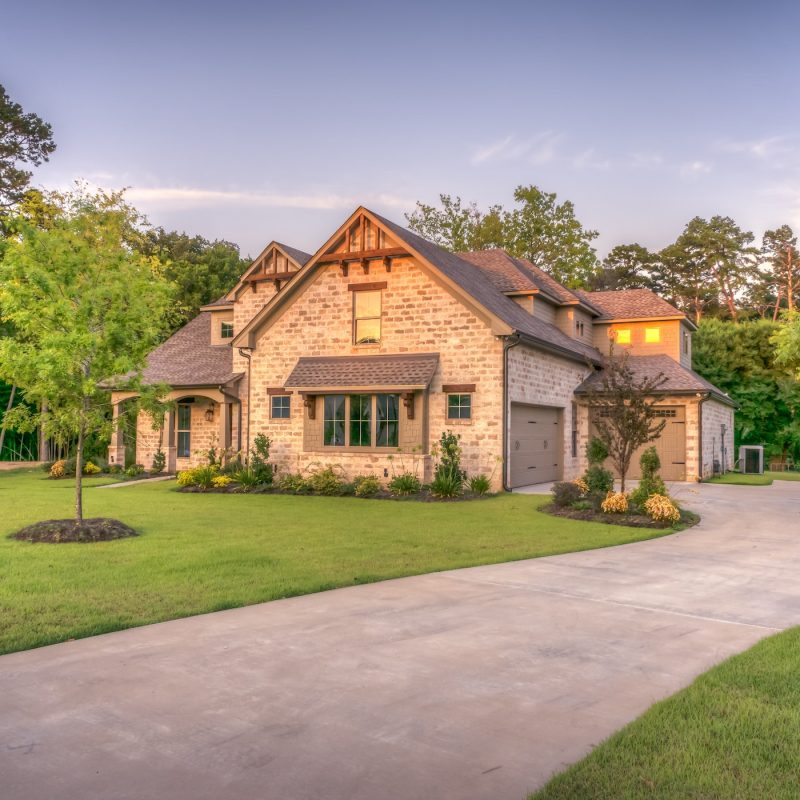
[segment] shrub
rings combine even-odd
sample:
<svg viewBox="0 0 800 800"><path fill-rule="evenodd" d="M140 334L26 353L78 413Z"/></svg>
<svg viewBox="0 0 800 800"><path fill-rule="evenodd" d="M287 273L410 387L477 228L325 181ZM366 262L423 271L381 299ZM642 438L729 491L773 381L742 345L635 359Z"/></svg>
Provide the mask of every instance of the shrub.
<svg viewBox="0 0 800 800"><path fill-rule="evenodd" d="M224 475L216 475L212 480L212 486L215 488L225 488L233 482L233 480L230 476Z"/></svg>
<svg viewBox="0 0 800 800"><path fill-rule="evenodd" d="M108 474L114 475L118 475L122 473L123 469L122 465L114 463L116 464L110 464L108 468Z"/></svg>
<svg viewBox="0 0 800 800"><path fill-rule="evenodd" d="M390 491L393 495L400 496L407 496L413 494L419 493L421 489L421 485L420 481L415 475L410 472L405 472L392 478L388 485Z"/></svg>
<svg viewBox="0 0 800 800"><path fill-rule="evenodd" d="M572 503L570 507L576 510L589 510L593 508L592 503L588 500L583 499Z"/></svg>
<svg viewBox="0 0 800 800"><path fill-rule="evenodd" d="M65 474L71 476L75 475L76 471L77 459L73 457L64 460L64 468Z"/></svg>
<svg viewBox="0 0 800 800"><path fill-rule="evenodd" d="M305 493L309 492L311 488L307 479L301 473L288 473L281 476L278 483L279 488L284 491L296 493Z"/></svg>
<svg viewBox="0 0 800 800"><path fill-rule="evenodd" d="M331 466L322 468L318 468L310 474L307 480L309 488L315 493L322 495L331 496L342 494L345 483L343 479Z"/></svg>
<svg viewBox="0 0 800 800"><path fill-rule="evenodd" d="M462 492L464 479L460 470L456 471L442 471L436 474L430 486L430 490L432 495L439 498L450 498L460 496Z"/></svg>
<svg viewBox="0 0 800 800"><path fill-rule="evenodd" d="M597 464L592 464L583 477L583 479L588 489L588 494L606 496L608 492L613 490L614 478L611 472Z"/></svg>
<svg viewBox="0 0 800 800"><path fill-rule="evenodd" d="M613 514L620 514L627 513L628 509L628 499L627 495L621 492L617 493L613 492L609 492L601 504L601 508L604 513Z"/></svg>
<svg viewBox="0 0 800 800"><path fill-rule="evenodd" d="M574 485L578 487L578 488L583 496L589 493L589 487L586 481L582 478L578 478L573 481Z"/></svg>
<svg viewBox="0 0 800 800"><path fill-rule="evenodd" d="M241 467L229 476L223 475L217 477L228 477L240 485L242 491L246 492L258 486L260 482L258 474L251 467Z"/></svg>
<svg viewBox="0 0 800 800"><path fill-rule="evenodd" d="M609 457L608 449L605 443L597 437L593 437L587 445L586 450L587 460L590 465L600 465Z"/></svg>
<svg viewBox="0 0 800 800"><path fill-rule="evenodd" d="M553 503L558 507L568 507L581 498L582 493L578 486L573 482L562 481L554 484L551 490L553 497Z"/></svg>
<svg viewBox="0 0 800 800"><path fill-rule="evenodd" d="M125 470L125 474L130 477L136 477L143 474L146 471L143 465L137 463L130 466Z"/></svg>
<svg viewBox="0 0 800 800"><path fill-rule="evenodd" d="M150 472L155 475L162 473L166 466L166 455L163 450L159 449L154 455Z"/></svg>
<svg viewBox="0 0 800 800"><path fill-rule="evenodd" d="M251 450L250 459L250 467L257 475L259 479L259 483L267 484L271 484L273 480L273 468L269 461L269 453L271 445L271 439L263 433L260 433L255 436Z"/></svg>
<svg viewBox="0 0 800 800"><path fill-rule="evenodd" d="M667 495L654 494L645 502L644 507L648 515L653 521L666 521L672 523L677 522L680 518L680 511L673 501Z"/></svg>
<svg viewBox="0 0 800 800"><path fill-rule="evenodd" d="M86 475L93 475L98 474L102 471L100 467L95 464L91 461L88 461L83 468L83 473Z"/></svg>
<svg viewBox="0 0 800 800"><path fill-rule="evenodd" d="M188 486L197 486L204 489L212 488L213 484L214 478L219 476L219 468L215 465L202 465L182 471L178 476L178 485L183 487Z"/></svg>
<svg viewBox="0 0 800 800"><path fill-rule="evenodd" d="M236 473L242 470L244 466L241 461L237 453L236 456L228 460L220 469L221 474L233 476Z"/></svg>
<svg viewBox="0 0 800 800"><path fill-rule="evenodd" d="M354 494L359 497L373 497L379 493L382 487L379 478L375 475L369 475L365 476L358 476L353 481Z"/></svg>
<svg viewBox="0 0 800 800"><path fill-rule="evenodd" d="M54 462L51 466L49 472L49 476L54 479L59 479L65 477L66 471L66 461L62 459Z"/></svg>
<svg viewBox="0 0 800 800"><path fill-rule="evenodd" d="M49 474L53 466L57 462L50 460L52 461L41 462L40 467L45 473Z"/></svg>
<svg viewBox="0 0 800 800"><path fill-rule="evenodd" d="M490 479L484 474L479 474L469 479L468 484L470 492L477 495L484 495L490 492L491 486Z"/></svg>
<svg viewBox="0 0 800 800"><path fill-rule="evenodd" d="M660 467L660 459L655 447L650 447L645 450L640 458L641 472L642 476L639 485L631 494L630 498L632 503L640 508L644 508L646 502L649 497L656 494L667 496L667 492L663 479L657 474Z"/></svg>
<svg viewBox="0 0 800 800"><path fill-rule="evenodd" d="M454 482L457 478L462 484L467 474L461 469L461 459L462 451L460 445L460 436L446 430L441 435L438 445L435 449L435 454L438 458L435 470L435 476L446 475Z"/></svg>
<svg viewBox="0 0 800 800"><path fill-rule="evenodd" d="M194 485L194 469L187 469L179 472L177 476L177 484L181 487L185 487Z"/></svg>

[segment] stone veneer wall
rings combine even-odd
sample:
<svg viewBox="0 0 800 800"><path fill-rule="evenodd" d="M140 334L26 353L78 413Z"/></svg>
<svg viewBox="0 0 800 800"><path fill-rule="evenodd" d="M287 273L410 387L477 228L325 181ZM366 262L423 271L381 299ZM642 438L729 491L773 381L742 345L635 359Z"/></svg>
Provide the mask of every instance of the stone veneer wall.
<svg viewBox="0 0 800 800"><path fill-rule="evenodd" d="M572 410L575 389L589 373L589 367L521 344L509 350L509 403L521 402L536 405L562 408L563 454L563 480L572 480L582 473L580 438L578 457L573 457L571 448Z"/></svg>
<svg viewBox="0 0 800 800"><path fill-rule="evenodd" d="M337 266L326 266L283 313L261 333L252 357L252 374L250 438L263 431L273 440L272 454L280 472L298 471L312 464L340 465L347 475L374 473L382 478L417 463L420 478L430 480L432 469L429 449L444 430L450 429L462 435L463 463L469 474L493 474L494 488L501 488L502 476L498 463L502 448L502 341L493 335L487 323L471 311L410 258L393 260L391 273L375 262L366 276L354 264L345 278ZM427 397L428 416L422 454L389 457L387 453L342 451L335 448L304 450L305 411L301 397L292 393L290 419L270 420L268 388L282 387L300 356L328 356L394 354L411 352L436 352L441 358ZM352 342L352 294L347 284L387 281L383 294L381 344L356 346ZM475 383L471 421L446 420L446 397L442 392L442 384ZM246 382L240 389L246 421ZM234 370L245 369L247 363L236 356ZM417 413L423 413L425 402L418 396Z"/></svg>
<svg viewBox="0 0 800 800"><path fill-rule="evenodd" d="M733 469L735 457L734 450L734 408L712 399L709 399L702 404L702 478L713 474L713 459L722 460L721 451L721 425L725 424L726 428L724 445L726 450L725 457L725 462L722 466L723 471L728 471Z"/></svg>

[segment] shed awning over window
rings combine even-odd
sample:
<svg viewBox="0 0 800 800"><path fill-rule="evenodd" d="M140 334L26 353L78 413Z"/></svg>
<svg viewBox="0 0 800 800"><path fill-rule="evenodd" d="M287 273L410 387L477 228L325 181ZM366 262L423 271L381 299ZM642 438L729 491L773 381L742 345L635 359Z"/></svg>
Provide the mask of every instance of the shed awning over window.
<svg viewBox="0 0 800 800"><path fill-rule="evenodd" d="M438 364L439 357L438 353L329 357L304 357L299 359L284 385L300 391L313 392L351 390L423 390L429 386Z"/></svg>

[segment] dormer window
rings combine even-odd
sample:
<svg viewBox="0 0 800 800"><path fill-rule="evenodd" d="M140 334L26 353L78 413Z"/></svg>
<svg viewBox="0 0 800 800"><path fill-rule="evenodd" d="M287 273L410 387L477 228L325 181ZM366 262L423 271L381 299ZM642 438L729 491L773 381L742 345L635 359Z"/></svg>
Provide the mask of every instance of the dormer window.
<svg viewBox="0 0 800 800"><path fill-rule="evenodd" d="M576 336L583 338L584 334L584 321L577 321L575 325Z"/></svg>
<svg viewBox="0 0 800 800"><path fill-rule="evenodd" d="M233 323L229 322L222 322L220 328L220 338L224 339L228 339L233 338L234 334L234 328Z"/></svg>
<svg viewBox="0 0 800 800"><path fill-rule="evenodd" d="M371 290L369 291L353 291L353 299L354 307L353 316L354 344L376 344L380 342L381 336L381 314L382 294L381 290Z"/></svg>
<svg viewBox="0 0 800 800"><path fill-rule="evenodd" d="M683 336L683 351L685 355L689 355L690 339L690 334L684 331Z"/></svg>

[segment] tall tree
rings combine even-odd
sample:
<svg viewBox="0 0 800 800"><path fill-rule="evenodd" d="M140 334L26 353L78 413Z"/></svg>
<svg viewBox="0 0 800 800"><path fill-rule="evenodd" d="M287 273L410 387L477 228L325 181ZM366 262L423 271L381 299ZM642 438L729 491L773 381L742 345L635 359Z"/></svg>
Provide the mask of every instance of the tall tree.
<svg viewBox="0 0 800 800"><path fill-rule="evenodd" d="M800 291L800 253L797 246L798 241L790 226L783 225L776 229L765 231L762 241L761 256L761 280L768 293L773 296L772 319L777 321L782 307L792 312L797 308Z"/></svg>
<svg viewBox="0 0 800 800"><path fill-rule="evenodd" d="M440 195L441 208L418 203L416 211L407 216L409 228L446 249L456 252L497 247L505 249L512 256L529 260L567 286L589 288L599 267L599 263L592 243L599 235L596 231L585 229L576 217L571 201L558 202L556 193L546 193L535 186L517 186L514 194L515 208L508 210L499 205L493 205L484 213L473 203L465 206L459 197Z"/></svg>
<svg viewBox="0 0 800 800"><path fill-rule="evenodd" d="M602 269L597 272L592 283L593 290L617 290L649 288L653 288L653 274L658 268L658 256L643 246L637 243L616 245L608 254L602 264Z"/></svg>
<svg viewBox="0 0 800 800"><path fill-rule="evenodd" d="M10 240L0 268L0 307L3 319L11 323L12 335L0 340L0 377L21 387L28 403L47 404L46 413L21 404L8 412L9 424L24 432L41 426L47 435L57 438L77 437L75 520L83 519L82 484L83 448L88 436L111 432L110 395L102 381L121 375L127 376L127 386L152 398L158 390L141 386L140 378L147 354L163 336L164 318L171 300L171 285L162 277L160 263L133 250L127 243L142 220L119 194L75 194L55 195L62 214L45 230L20 214L10 220Z"/></svg>
<svg viewBox="0 0 800 800"><path fill-rule="evenodd" d="M38 166L49 159L56 147L53 139L51 126L34 113L25 113L21 105L11 100L4 87L0 84L0 207L8 207L20 201L29 185L32 174L24 165Z"/></svg>
<svg viewBox="0 0 800 800"><path fill-rule="evenodd" d="M249 259L241 258L238 246L229 242L218 240L210 241L201 236L193 236L175 231L167 231L163 228L156 228L146 232L138 248L146 254L157 257L164 265L164 276L175 284L177 312L173 317L173 327L177 327L196 314L202 305L212 302L231 289L250 263Z"/></svg>

